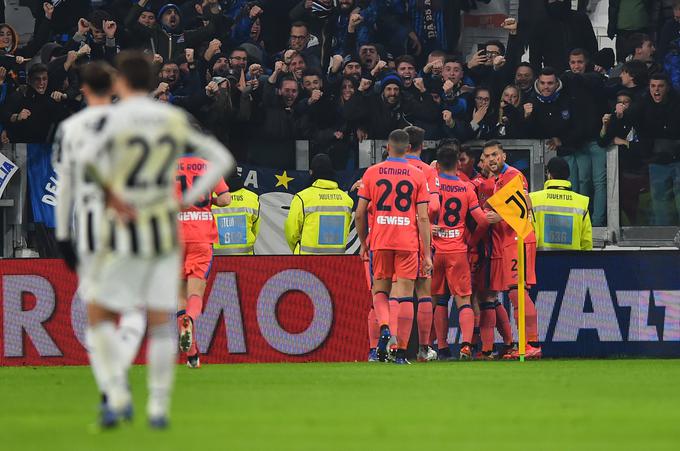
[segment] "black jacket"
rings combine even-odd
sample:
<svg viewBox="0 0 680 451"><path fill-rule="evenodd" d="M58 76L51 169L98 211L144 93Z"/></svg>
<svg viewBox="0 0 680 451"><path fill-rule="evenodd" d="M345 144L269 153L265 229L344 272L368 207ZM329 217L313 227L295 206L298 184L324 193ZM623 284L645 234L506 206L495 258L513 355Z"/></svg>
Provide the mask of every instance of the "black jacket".
<svg viewBox="0 0 680 451"><path fill-rule="evenodd" d="M440 120L441 115L439 107L430 96L425 96L422 101L402 97L396 105L390 105L384 101L381 94L376 94L371 90L363 92L357 92L347 103L344 112L346 120L360 122L366 125L369 139L386 139L391 132L397 128L402 128L412 124L414 120L420 120L428 122L436 122Z"/></svg>
<svg viewBox="0 0 680 451"><path fill-rule="evenodd" d="M568 69L568 53L575 48L584 48L591 56L598 52L598 43L591 22L587 15L570 9L570 2L562 2L566 9L558 14L549 14L546 20L540 23L532 31L529 44L530 48L530 60L532 65L537 68L548 66L555 68L559 73Z"/></svg>
<svg viewBox="0 0 680 451"><path fill-rule="evenodd" d="M583 74L576 74L570 71L566 71L561 78L565 86L565 89L571 98L576 108L576 119L582 122L582 126L585 134L584 138L588 140L598 140L601 123L601 118L608 111L607 98L604 89L604 84L606 80L604 76L595 72L587 72Z"/></svg>
<svg viewBox="0 0 680 451"><path fill-rule="evenodd" d="M570 155L585 143L583 124L576 116L578 112L572 98L563 91L561 83L552 99L548 100L542 99L537 93L536 87L533 96L529 103L533 104L533 112L524 122L530 138L547 139L558 137L563 144L558 150L558 155Z"/></svg>
<svg viewBox="0 0 680 451"><path fill-rule="evenodd" d="M51 99L49 91L45 94L38 94L32 87L24 85L20 87L4 105L2 113L2 121L6 128L11 142L20 143L46 143L59 122L67 117L69 113L64 103L58 103ZM29 110L31 114L27 120L11 122L12 115L20 112L23 108Z"/></svg>

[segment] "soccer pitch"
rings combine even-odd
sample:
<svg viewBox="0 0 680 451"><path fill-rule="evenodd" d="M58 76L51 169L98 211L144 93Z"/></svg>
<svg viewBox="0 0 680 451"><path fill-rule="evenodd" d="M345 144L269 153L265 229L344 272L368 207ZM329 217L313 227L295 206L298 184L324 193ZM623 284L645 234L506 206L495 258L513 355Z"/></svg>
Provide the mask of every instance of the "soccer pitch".
<svg viewBox="0 0 680 451"><path fill-rule="evenodd" d="M89 367L0 367L0 396L5 405L0 414L3 450L120 450L261 450L274 451L455 449L460 450L680 450L680 360L547 360L534 362L443 362L397 366L389 364L262 364L206 365L196 372L179 366L169 431L149 431L144 413L145 367L136 365L131 372L137 414L133 423L111 431L95 431L97 395Z"/></svg>

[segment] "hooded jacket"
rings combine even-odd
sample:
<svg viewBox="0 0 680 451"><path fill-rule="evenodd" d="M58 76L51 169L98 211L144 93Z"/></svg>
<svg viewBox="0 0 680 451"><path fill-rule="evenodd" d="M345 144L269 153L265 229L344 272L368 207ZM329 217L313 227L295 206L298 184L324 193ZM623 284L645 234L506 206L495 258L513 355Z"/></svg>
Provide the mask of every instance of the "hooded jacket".
<svg viewBox="0 0 680 451"><path fill-rule="evenodd" d="M210 16L210 22L207 26L194 30L184 30L180 8L173 4L168 4L162 7L157 15L157 22L153 27L149 28L138 23L139 16L145 9L137 4L133 4L125 24L132 34L139 36L142 43L142 48L161 55L166 62L184 54L186 48L198 49L201 44L212 39L216 33L215 21L216 17ZM173 30L166 29L161 23L161 18L164 12L173 7L181 17L178 27Z"/></svg>

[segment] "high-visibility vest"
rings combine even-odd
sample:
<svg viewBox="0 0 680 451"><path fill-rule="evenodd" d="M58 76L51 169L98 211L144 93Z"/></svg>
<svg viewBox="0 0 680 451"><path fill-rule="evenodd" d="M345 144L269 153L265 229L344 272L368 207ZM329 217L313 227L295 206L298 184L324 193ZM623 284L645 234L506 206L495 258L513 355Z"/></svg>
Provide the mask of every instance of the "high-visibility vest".
<svg viewBox="0 0 680 451"><path fill-rule="evenodd" d="M292 200L288 217L285 224L285 235L291 251L295 254L344 254L346 242L349 231L353 201L345 192L339 189L337 182L321 179L317 179L312 186L296 194Z"/></svg>
<svg viewBox="0 0 680 451"><path fill-rule="evenodd" d="M537 237L537 250L592 250L592 227L588 209L589 197L571 191L571 182L563 180L547 180L542 191L530 193L534 217L534 224Z"/></svg>
<svg viewBox="0 0 680 451"><path fill-rule="evenodd" d="M254 255L254 245L259 233L259 198L257 194L245 188L231 193L231 203L225 207L212 206L212 212L217 227L218 241L213 245L214 255Z"/></svg>

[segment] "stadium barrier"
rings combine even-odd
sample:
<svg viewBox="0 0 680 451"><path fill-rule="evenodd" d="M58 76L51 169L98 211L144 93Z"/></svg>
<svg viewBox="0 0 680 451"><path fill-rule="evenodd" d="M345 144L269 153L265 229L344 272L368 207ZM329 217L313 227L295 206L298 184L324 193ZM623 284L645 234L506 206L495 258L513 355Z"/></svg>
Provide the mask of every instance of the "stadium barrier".
<svg viewBox="0 0 680 451"><path fill-rule="evenodd" d="M207 290L204 312L198 323L198 343L206 363L363 361L367 354L367 314L371 303L362 264L356 256L301 257L297 256L257 256L253 257L219 257L215 259ZM539 318L539 333L545 357L680 356L680 253L668 251L622 251L579 253L540 253L537 264L538 285L530 292L536 301ZM84 347L85 311L82 301L75 295L76 277L58 260L15 259L4 261L0 268L2 354L0 365L87 365L87 355ZM459 342L455 312L451 312L449 343Z"/></svg>
<svg viewBox="0 0 680 451"><path fill-rule="evenodd" d="M53 217L54 193L58 182L51 169L49 147L38 144L16 144L3 146L0 151L19 169L13 177L4 176L6 188L0 200L0 222L3 228L0 237L0 245L3 257L7 258L31 255L26 242L26 231L31 229L34 223L44 223L49 229ZM256 245L256 254L288 254L289 250L283 238L282 222L293 194L306 186L311 149L309 141L296 141L296 171L241 165L239 169L244 177L246 187L258 193L262 202L261 214L262 224L270 226L268 234L263 232ZM622 246L674 246L674 238L680 229L678 226L629 226L621 221L619 174L619 155L614 147L607 150L607 226L593 228L594 247L603 247L610 244ZM545 163L556 154L547 148L542 140L502 140L508 152L509 161L525 173L533 190L542 189L545 175ZM361 169L379 161L386 142L366 140L359 144L357 161ZM358 171L338 171L342 188L347 189L362 172ZM425 141L425 154L431 153L436 145L436 141ZM483 144L480 140L467 143L474 149L479 150ZM27 204L31 209L33 223L26 220ZM350 242L348 253L355 252L358 246ZM350 239L355 239L355 234L351 232Z"/></svg>

